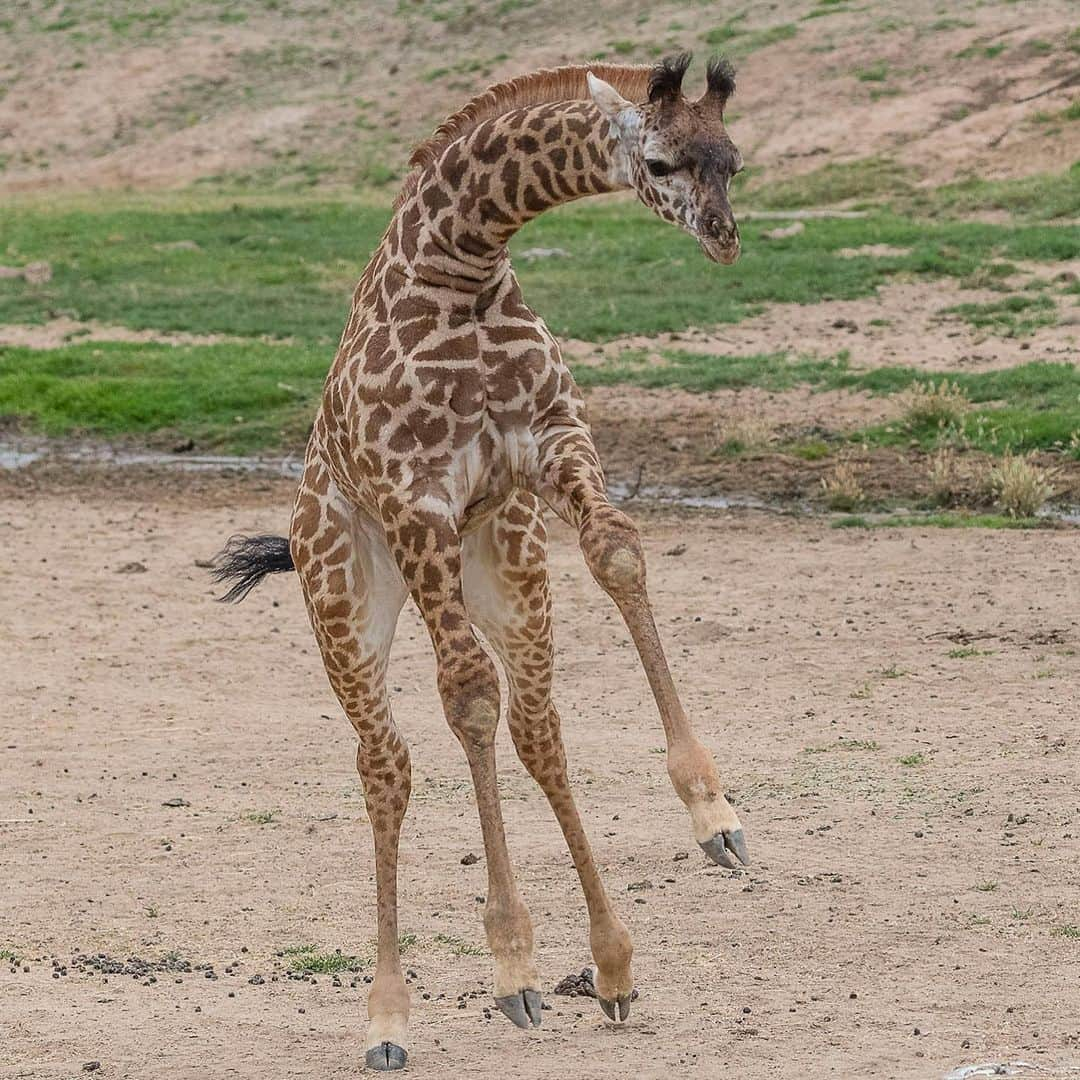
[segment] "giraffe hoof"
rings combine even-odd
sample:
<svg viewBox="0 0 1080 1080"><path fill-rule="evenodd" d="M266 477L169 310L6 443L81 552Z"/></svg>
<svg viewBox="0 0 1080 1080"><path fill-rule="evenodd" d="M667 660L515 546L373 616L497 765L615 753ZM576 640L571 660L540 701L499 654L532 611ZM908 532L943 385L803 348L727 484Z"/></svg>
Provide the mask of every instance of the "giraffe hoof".
<svg viewBox="0 0 1080 1080"><path fill-rule="evenodd" d="M516 1026L526 1029L532 1026L537 1027L541 1026L542 1018L542 999L539 990L526 989L514 994L495 998L495 1003L499 1010L511 1020Z"/></svg>
<svg viewBox="0 0 1080 1080"><path fill-rule="evenodd" d="M727 832L718 833L709 840L700 845L708 857L717 864L723 867L733 869L739 865L731 858L732 854L745 866L749 865L750 857L742 828Z"/></svg>
<svg viewBox="0 0 1080 1080"><path fill-rule="evenodd" d="M625 1021L629 1015L633 995L620 995L615 1002L598 996L597 1000L605 1014L611 1021Z"/></svg>
<svg viewBox="0 0 1080 1080"><path fill-rule="evenodd" d="M385 1041L367 1050L365 1060L367 1067L376 1071L391 1071L404 1068L407 1061L407 1053L405 1049L389 1041Z"/></svg>

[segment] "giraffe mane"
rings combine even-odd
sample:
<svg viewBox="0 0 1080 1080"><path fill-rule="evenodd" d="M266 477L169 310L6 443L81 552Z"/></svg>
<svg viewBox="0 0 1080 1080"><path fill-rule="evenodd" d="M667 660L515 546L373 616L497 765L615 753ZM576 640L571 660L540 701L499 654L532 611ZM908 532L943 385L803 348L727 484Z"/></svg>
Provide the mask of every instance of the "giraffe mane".
<svg viewBox="0 0 1080 1080"><path fill-rule="evenodd" d="M622 95L632 101L643 101L647 99L653 67L648 65L619 65L596 63L539 70L489 87L440 124L432 135L415 146L409 159L413 171L406 179L406 189L414 184L417 173L435 161L449 145L472 131L482 122L515 109L542 104L574 100L591 100L586 78L588 71L609 83Z"/></svg>

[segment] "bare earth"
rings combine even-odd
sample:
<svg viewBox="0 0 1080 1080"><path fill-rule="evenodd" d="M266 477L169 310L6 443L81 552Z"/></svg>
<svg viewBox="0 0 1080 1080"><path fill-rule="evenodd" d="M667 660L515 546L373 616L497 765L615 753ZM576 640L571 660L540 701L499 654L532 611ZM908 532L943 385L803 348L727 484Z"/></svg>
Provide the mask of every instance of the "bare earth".
<svg viewBox="0 0 1080 1080"><path fill-rule="evenodd" d="M684 49L732 51L739 63L739 88L731 128L748 162L774 175L809 172L826 164L886 156L907 167L918 182L931 184L966 175L996 177L1060 171L1077 159L1080 125L1056 119L1076 95L1075 5L1068 0L987 0L943 5L936 0L870 0L857 4L688 4L674 0L616 0L485 3L370 0L364 4L233 4L136 5L123 0L55 5L38 0L9 4L0 40L0 191L17 192L182 186L197 179L254 171L266 183L320 180L364 186L402 168L409 145L485 86L535 69L601 56L638 63Z"/></svg>
<svg viewBox="0 0 1080 1080"><path fill-rule="evenodd" d="M1076 532L848 531L759 513L667 518L638 509L650 555L653 600L686 706L726 771L756 859L748 873L707 867L667 781L654 705L620 621L590 579L567 529L553 528L552 558L560 652L558 693L577 790L609 888L635 936L639 997L627 1026L610 1025L592 1000L549 995L543 1030L529 1036L486 1014L490 970L479 919L486 874L464 759L438 712L429 644L412 610L402 616L392 672L396 716L413 749L415 793L404 830L402 923L415 990L410 1068L417 1075L487 1077L940 1077L966 1063L1027 1061L1039 1076L1067 1076L1080 1065L1080 800L1078 796ZM323 678L294 579L273 579L240 608L218 607L198 566L233 530L284 530L291 493L287 484L173 477L132 479L76 473L56 481L21 475L0 480L0 686L0 946L21 959L0 965L0 1077L68 1078L100 1060L99 1077L352 1077L361 1070L364 983L286 980L280 950L306 943L371 960L374 936L372 849L353 761L354 740ZM587 963L587 925L576 880L551 813L515 758L504 731L500 748L508 830L523 891L533 913L545 988ZM216 972L104 977L75 969L76 953L159 960L171 953ZM964 644L985 654L949 658ZM247 815L276 811L264 825Z"/></svg>

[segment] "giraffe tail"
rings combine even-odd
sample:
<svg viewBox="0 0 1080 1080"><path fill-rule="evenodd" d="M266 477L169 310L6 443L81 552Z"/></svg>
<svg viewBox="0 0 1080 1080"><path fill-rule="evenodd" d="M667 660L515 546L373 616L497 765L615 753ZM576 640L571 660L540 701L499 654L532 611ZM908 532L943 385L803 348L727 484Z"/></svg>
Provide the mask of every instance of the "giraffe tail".
<svg viewBox="0 0 1080 1080"><path fill-rule="evenodd" d="M268 535L250 536L237 535L230 538L212 562L211 577L218 583L231 583L231 587L218 600L225 603L239 602L269 574L293 571L295 567L290 552L288 538Z"/></svg>

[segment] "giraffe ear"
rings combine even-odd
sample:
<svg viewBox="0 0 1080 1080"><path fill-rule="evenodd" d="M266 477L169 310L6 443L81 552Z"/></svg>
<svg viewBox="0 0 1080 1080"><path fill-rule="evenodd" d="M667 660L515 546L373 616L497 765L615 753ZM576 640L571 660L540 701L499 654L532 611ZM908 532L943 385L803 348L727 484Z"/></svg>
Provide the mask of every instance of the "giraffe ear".
<svg viewBox="0 0 1080 1080"><path fill-rule="evenodd" d="M604 116L610 121L615 122L618 116L625 111L634 108L632 104L621 96L610 84L599 78L590 71L586 73L588 87L591 97Z"/></svg>

